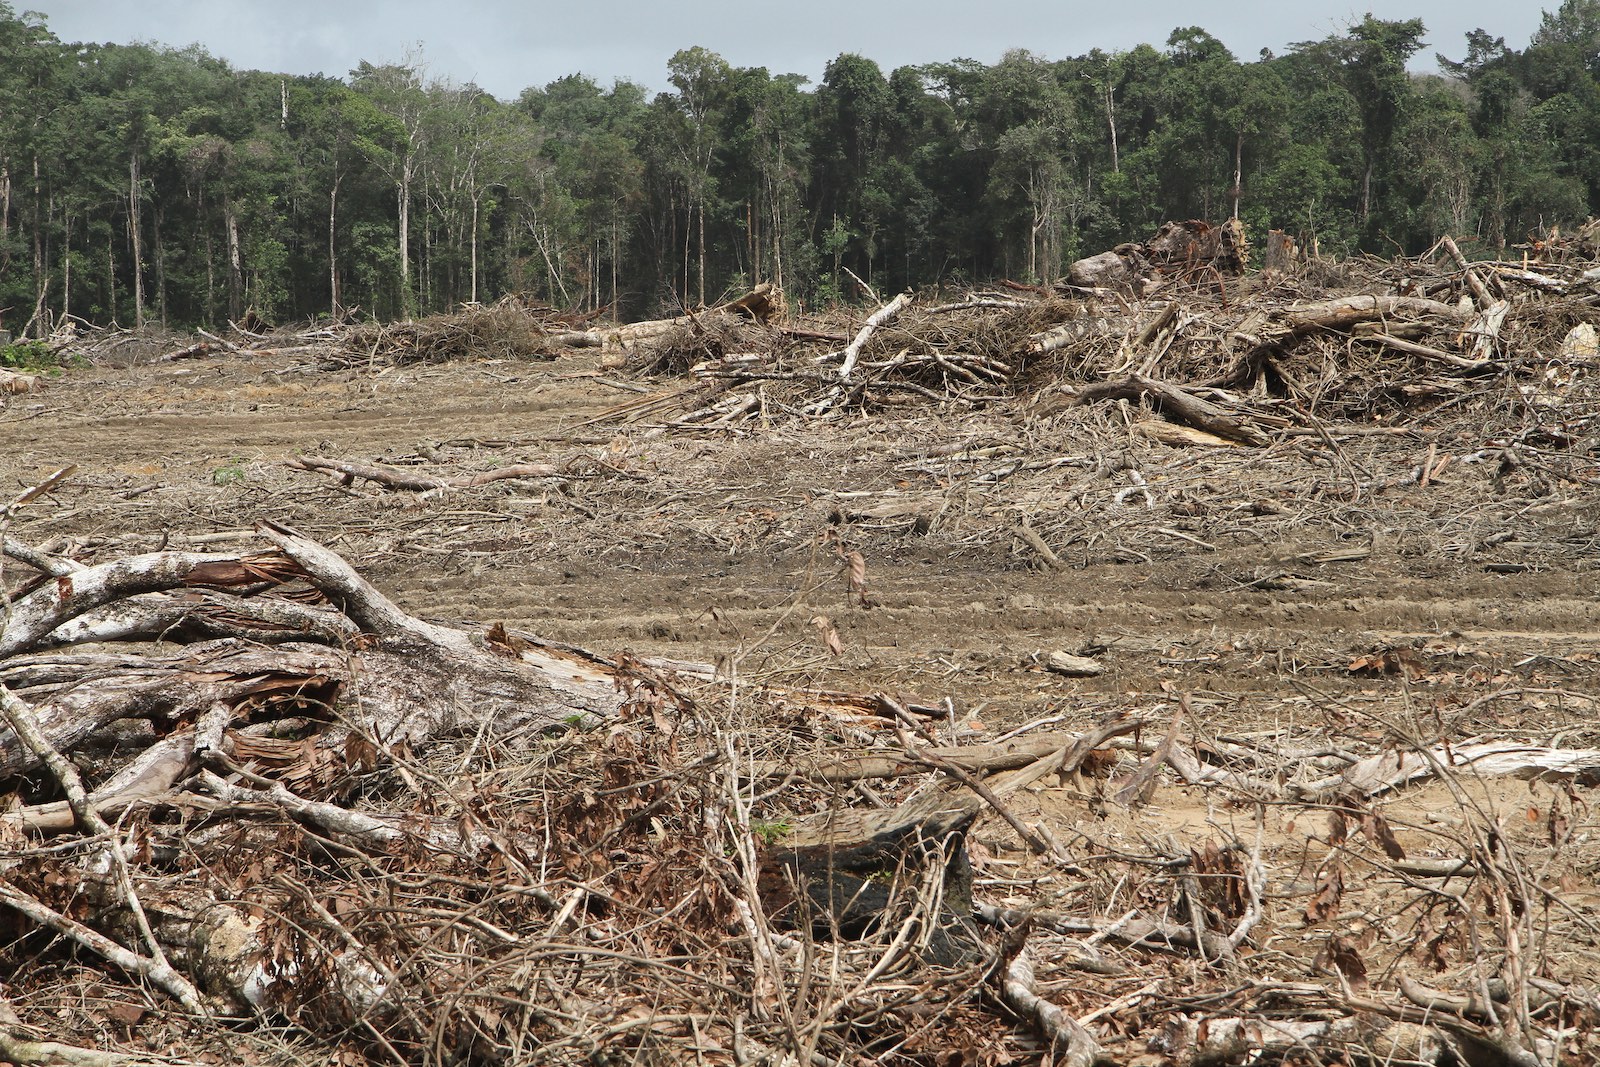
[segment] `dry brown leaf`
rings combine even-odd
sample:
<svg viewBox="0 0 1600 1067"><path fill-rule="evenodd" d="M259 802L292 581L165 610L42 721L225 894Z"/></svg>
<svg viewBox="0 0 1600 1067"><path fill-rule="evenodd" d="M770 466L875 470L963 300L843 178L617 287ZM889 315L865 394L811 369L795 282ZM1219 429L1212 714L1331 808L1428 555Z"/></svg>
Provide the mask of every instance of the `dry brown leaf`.
<svg viewBox="0 0 1600 1067"><path fill-rule="evenodd" d="M1314 964L1322 970L1334 970L1341 974L1353 989L1361 989L1368 985L1367 971L1359 949L1346 938L1341 936L1334 936L1329 938Z"/></svg>
<svg viewBox="0 0 1600 1067"><path fill-rule="evenodd" d="M1427 672L1414 649L1403 647L1399 648L1387 647L1358 657L1350 663L1347 669L1350 673L1365 676L1380 676L1404 674L1409 680L1416 681L1426 676Z"/></svg>
<svg viewBox="0 0 1600 1067"><path fill-rule="evenodd" d="M1305 909L1305 920L1308 925L1323 922L1338 914L1342 901L1344 882L1342 866L1336 863L1328 866L1320 873L1317 882L1317 887Z"/></svg>
<svg viewBox="0 0 1600 1067"><path fill-rule="evenodd" d="M853 550L843 555L847 568L848 592L858 598L859 603L863 608L872 606L867 593L866 562L861 552Z"/></svg>
<svg viewBox="0 0 1600 1067"><path fill-rule="evenodd" d="M1390 826L1382 814L1374 811L1363 814L1361 826L1368 839L1379 845L1387 856L1394 861L1406 858L1406 852L1397 840Z"/></svg>
<svg viewBox="0 0 1600 1067"><path fill-rule="evenodd" d="M840 637L831 618L825 615L816 615L810 621L811 625L818 630L831 654L836 657L842 656L844 651Z"/></svg>

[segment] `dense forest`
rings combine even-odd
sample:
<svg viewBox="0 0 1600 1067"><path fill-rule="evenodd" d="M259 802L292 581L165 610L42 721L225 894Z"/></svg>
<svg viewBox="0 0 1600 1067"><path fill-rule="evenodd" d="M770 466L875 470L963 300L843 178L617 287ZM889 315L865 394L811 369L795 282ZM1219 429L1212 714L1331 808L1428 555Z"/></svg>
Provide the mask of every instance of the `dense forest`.
<svg viewBox="0 0 1600 1067"><path fill-rule="evenodd" d="M879 290L1007 276L1032 281L1059 276L1069 260L1148 233L1163 219L1240 217L1255 236L1279 227L1328 252L1414 250L1449 232L1493 255L1539 230L1580 221L1600 204L1600 0L1564 0L1521 51L1480 29L1437 57L1437 74L1414 73L1427 42L1422 21L1366 18L1339 34L1243 62L1200 27L1177 28L1164 44L1056 60L1019 49L992 65L961 59L884 71L863 55L839 55L815 87L799 76L733 66L705 48L684 49L669 60L669 92L569 75L503 102L473 86L431 77L420 58L360 66L345 79L239 70L197 48L63 43L42 19L0 1L0 328L41 334L69 315L96 324L209 325L253 310L270 321L354 312L390 319L517 293L564 308L642 315L771 279L803 302L854 296L847 269Z"/></svg>

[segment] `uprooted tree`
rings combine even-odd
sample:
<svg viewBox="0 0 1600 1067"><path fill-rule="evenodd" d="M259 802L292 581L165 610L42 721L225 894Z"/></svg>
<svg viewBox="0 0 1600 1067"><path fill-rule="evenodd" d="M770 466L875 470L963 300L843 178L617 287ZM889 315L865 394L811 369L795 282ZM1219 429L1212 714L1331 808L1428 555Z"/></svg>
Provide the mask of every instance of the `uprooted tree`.
<svg viewBox="0 0 1600 1067"><path fill-rule="evenodd" d="M13 852L0 874L0 902L14 938L36 929L153 986L194 1016L282 1015L315 1032L345 1034L409 1063L501 1058L518 1050L583 1059L686 1040L684 1013L711 1012L695 1039L765 1048L756 1024L802 1046L824 1041L816 1008L793 1003L798 930L882 927L892 913L922 933L896 938L880 961L932 959L979 979L993 961L970 926L971 900L946 901L946 886L971 880L960 840L979 809L970 795L846 821L826 818L777 849L752 822L733 748L710 722L693 720L672 672L624 657L613 661L497 625L475 633L419 620L389 601L334 552L284 526L264 524L262 551L228 554L159 551L89 566L6 538L3 554L34 572L14 586L0 636L0 772L17 796L0 827ZM1095 1041L1035 994L1029 973L1008 968L1003 989L1080 1065L1099 1055ZM430 750L507 766L507 795L489 796L429 761ZM0 1054L20 1061L124 1062L70 1046L32 1043L10 1035ZM869 874L883 899L831 900L855 869ZM82 842L37 851L29 843L76 831ZM839 990L822 981L812 993L840 1011ZM374 782L392 774L405 786L396 792Z"/></svg>

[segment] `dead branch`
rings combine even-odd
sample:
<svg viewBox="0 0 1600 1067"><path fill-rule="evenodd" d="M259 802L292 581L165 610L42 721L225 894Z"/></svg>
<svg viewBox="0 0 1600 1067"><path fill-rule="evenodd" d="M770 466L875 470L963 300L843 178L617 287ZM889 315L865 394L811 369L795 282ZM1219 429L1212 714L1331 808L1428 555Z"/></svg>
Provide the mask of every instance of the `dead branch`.
<svg viewBox="0 0 1600 1067"><path fill-rule="evenodd" d="M903 292L870 316L841 354L843 360L838 375L841 382L849 382L863 347L875 331L884 324L892 320L915 300L915 296L909 292Z"/></svg>
<svg viewBox="0 0 1600 1067"><path fill-rule="evenodd" d="M1246 444L1257 445L1264 443L1265 437L1260 431L1240 418L1178 386L1154 380L1139 374L1133 374L1120 381L1105 382L1085 387L1078 394L1075 402L1079 405L1118 399L1137 400L1147 395L1163 413L1204 432Z"/></svg>
<svg viewBox="0 0 1600 1067"><path fill-rule="evenodd" d="M413 491L430 491L478 486L501 480L556 478L570 477L551 464L517 464L469 475L443 478L417 474L391 467L361 464L301 454L285 464L293 468L339 475L343 485L350 485L357 477L395 489Z"/></svg>
<svg viewBox="0 0 1600 1067"><path fill-rule="evenodd" d="M1017 1013L1034 1024L1048 1041L1057 1058L1055 1062L1072 1067L1092 1067L1113 1062L1092 1035L1062 1009L1039 996L1035 988L1034 968L1025 948L1006 965L1001 984L1002 997Z"/></svg>
<svg viewBox="0 0 1600 1067"><path fill-rule="evenodd" d="M1276 316L1286 325L1298 332L1316 329L1347 331L1357 323L1393 319L1431 317L1458 324L1467 318L1466 313L1452 305L1416 297L1354 295L1308 304L1292 305L1281 309Z"/></svg>

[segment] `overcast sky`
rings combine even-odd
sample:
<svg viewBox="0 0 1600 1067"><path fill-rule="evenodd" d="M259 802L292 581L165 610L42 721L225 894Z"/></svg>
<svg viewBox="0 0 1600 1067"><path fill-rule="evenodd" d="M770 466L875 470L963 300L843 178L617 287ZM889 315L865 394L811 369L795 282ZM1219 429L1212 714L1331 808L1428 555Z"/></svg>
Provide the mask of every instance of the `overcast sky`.
<svg viewBox="0 0 1600 1067"><path fill-rule="evenodd" d="M1434 70L1434 52L1461 58L1465 32L1480 27L1521 49L1538 26L1541 9L1559 7L1559 0L1233 0L1213 5L1184 0L1000 0L992 5L981 0L805 0L799 3L719 4L702 1L613 0L609 3L494 0L105 0L10 0L15 10L40 10L54 34L65 41L152 42L180 47L196 42L240 68L344 76L362 60L380 63L399 60L419 46L431 75L476 83L504 100L568 74L581 72L608 86L617 77L664 89L668 57L681 48L701 44L739 67L765 66L774 73L798 73L818 82L827 62L844 51L875 59L886 72L897 66L966 57L992 64L1009 48L1025 48L1051 59L1080 55L1095 47L1121 50L1145 41L1160 47L1174 27L1198 25L1223 41L1242 60L1254 59L1264 46L1280 52L1290 43L1338 34L1368 11L1385 19L1422 18L1429 32L1414 69Z"/></svg>

